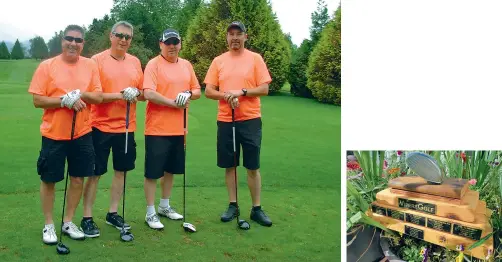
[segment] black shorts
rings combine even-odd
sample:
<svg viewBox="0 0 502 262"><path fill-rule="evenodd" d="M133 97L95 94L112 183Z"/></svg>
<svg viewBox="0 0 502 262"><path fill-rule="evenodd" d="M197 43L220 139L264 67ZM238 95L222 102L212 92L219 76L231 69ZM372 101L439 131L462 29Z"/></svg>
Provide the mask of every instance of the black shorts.
<svg viewBox="0 0 502 262"><path fill-rule="evenodd" d="M158 179L164 176L164 171L173 174L183 174L185 169L184 146L184 136L155 136L145 135L145 177L151 179Z"/></svg>
<svg viewBox="0 0 502 262"><path fill-rule="evenodd" d="M42 142L40 154L37 163L37 171L40 176L40 179L45 182L55 183L63 180L65 175L65 160L68 160L69 175L75 177L88 177L94 174L95 153L94 152L92 137L91 132L72 141L66 140L62 141L50 139L46 137L42 137Z"/></svg>
<svg viewBox="0 0 502 262"><path fill-rule="evenodd" d="M260 152L262 136L262 123L261 118L252 119L243 121L236 121L235 124L236 128L235 132L237 160L237 166L239 166L240 148L242 145L244 167L250 170L257 170L260 166ZM217 133L217 165L221 168L229 168L234 166L232 122L224 122L218 121L217 124L218 128Z"/></svg>
<svg viewBox="0 0 502 262"><path fill-rule="evenodd" d="M134 132L129 132L128 137L128 151L125 155L125 133L111 133L103 132L96 128L93 128L92 136L96 155L95 175L100 176L107 172L108 161L111 148L113 151L113 169L117 171L129 171L135 169L136 151L136 143L134 137Z"/></svg>

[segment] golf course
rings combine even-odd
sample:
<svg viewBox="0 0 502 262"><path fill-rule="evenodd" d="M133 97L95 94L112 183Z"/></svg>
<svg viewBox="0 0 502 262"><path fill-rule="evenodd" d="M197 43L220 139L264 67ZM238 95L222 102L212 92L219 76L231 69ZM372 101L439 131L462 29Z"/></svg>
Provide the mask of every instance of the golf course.
<svg viewBox="0 0 502 262"><path fill-rule="evenodd" d="M273 221L273 227L263 227L249 219L251 201L246 178L246 171L242 166L238 168L238 198L242 217L252 225L249 231L238 230L235 219L227 223L220 222L220 216L229 204L223 170L216 166L216 127L217 101L207 99L204 95L198 100L191 102L188 123L186 181L186 222L196 225L197 233L185 233L181 222L160 218L165 227L162 231L151 230L145 223L146 202L143 188L144 158L144 123L146 103L138 102L138 128L135 135L137 146L136 169L127 174L126 204L125 219L131 225L135 240L127 243L120 241L120 231L104 223L109 206L110 188L113 172L111 156L107 173L101 178L92 217L101 230L101 237L77 241L63 235L63 241L72 251L63 257L56 253L56 246L45 245L41 240L44 223L39 194L40 180L35 167L41 145L40 127L43 110L34 108L31 95L27 92L33 73L41 60L19 60L0 60L0 157L1 161L0 206L0 226L2 234L0 238L0 261L216 261L340 261L341 194L340 190L341 170L340 163L341 109L337 106L319 103L315 100L292 96L286 87L278 93L261 98L263 129L263 136L261 152L262 207ZM56 184L56 198L53 215L57 233L59 238L65 181ZM183 176L177 175L170 203L179 213L183 213ZM83 203L81 199L73 221L80 226ZM159 203L161 187L157 186L155 207ZM123 210L120 203L119 214Z"/></svg>

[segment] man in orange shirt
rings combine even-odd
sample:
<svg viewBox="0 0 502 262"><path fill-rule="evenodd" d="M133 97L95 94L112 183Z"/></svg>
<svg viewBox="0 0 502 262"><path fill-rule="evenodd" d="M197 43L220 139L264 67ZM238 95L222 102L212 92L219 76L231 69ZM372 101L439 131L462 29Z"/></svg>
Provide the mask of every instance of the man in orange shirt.
<svg viewBox="0 0 502 262"><path fill-rule="evenodd" d="M103 90L103 103L91 107L92 132L95 154L96 152L95 176L89 177L85 185L84 194L84 212L81 227L86 237L98 237L100 232L98 227L92 218L92 208L96 195L99 178L107 172L107 168L110 149L113 149L113 166L115 174L113 178L110 193L110 206L106 218L106 223L120 230L123 225L126 230L131 228L117 212L118 204L123 192L124 172L135 169L136 151L136 144L133 133L136 129L136 103L142 85L143 75L141 64L138 58L127 53L133 37L133 26L125 21L119 21L112 28L109 36L111 44L111 48L93 56L92 59L97 63ZM127 154L125 154L126 108L128 101L130 104L129 129Z"/></svg>
<svg viewBox="0 0 502 262"><path fill-rule="evenodd" d="M247 171L247 179L252 199L251 219L264 226L271 226L272 222L262 209L260 204L261 178L259 170L260 164L260 153L262 134L262 129L260 97L268 94L271 78L266 65L260 55L245 48L244 44L247 39L246 28L241 22L236 21L231 23L227 28L227 40L229 51L215 58L209 68L205 79L206 89L205 94L209 99L219 100L217 122L218 129L217 134L217 165L221 168L225 168L225 177L230 203L228 209L221 217L221 221L228 222L234 219L240 212L236 202L236 182L234 176L233 139L231 110L235 107L235 113L237 160L238 162L241 144L243 152L243 164Z"/></svg>
<svg viewBox="0 0 502 262"><path fill-rule="evenodd" d="M146 111L145 140L145 175L144 187L147 205L147 211L145 220L152 229L160 229L164 228L155 211L154 202L157 178L161 180L162 197L157 211L159 215L178 220L184 218L170 206L169 201L173 184L173 174L183 174L185 165L184 156L184 110L189 106L189 101L200 98L200 86L190 62L177 56L181 48L181 38L178 32L172 29L167 29L163 33L159 43L161 51L160 55L150 60L145 69L143 86L145 99L148 100Z"/></svg>
<svg viewBox="0 0 502 262"><path fill-rule="evenodd" d="M64 180L65 159L68 158L68 168L70 176L70 185L67 196L67 204L62 231L73 239L85 239L84 233L71 221L79 203L82 193L84 177L92 176L94 172L94 153L89 116L89 108L87 104L99 104L102 100L101 85L99 79L99 73L95 62L90 59L80 56L84 43L84 31L80 26L70 25L64 31L64 36L61 42L62 46L62 54L42 62L35 71L28 92L33 94L33 102L35 107L44 109L40 129L42 137L41 151L37 163L37 170L41 180L40 192L42 207L45 219L45 226L43 230L43 242L47 244L57 244L57 238L52 216L55 194L55 183ZM71 142L72 118L76 114L74 138Z"/></svg>

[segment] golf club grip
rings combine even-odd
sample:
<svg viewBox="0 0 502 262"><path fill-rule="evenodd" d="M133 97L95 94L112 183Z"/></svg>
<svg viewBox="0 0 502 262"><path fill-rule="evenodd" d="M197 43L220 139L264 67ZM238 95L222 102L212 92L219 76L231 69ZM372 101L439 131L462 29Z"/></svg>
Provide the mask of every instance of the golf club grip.
<svg viewBox="0 0 502 262"><path fill-rule="evenodd" d="M236 149L235 132L235 111L232 107L232 126L233 142L233 150L234 154L236 153Z"/></svg>
<svg viewBox="0 0 502 262"><path fill-rule="evenodd" d="M73 113L72 124L71 133L70 140L73 140L75 128L76 123L76 119L77 113L74 109Z"/></svg>
<svg viewBox="0 0 502 262"><path fill-rule="evenodd" d="M130 103L128 100L126 107L126 129L128 129L129 125L129 119L130 107Z"/></svg>

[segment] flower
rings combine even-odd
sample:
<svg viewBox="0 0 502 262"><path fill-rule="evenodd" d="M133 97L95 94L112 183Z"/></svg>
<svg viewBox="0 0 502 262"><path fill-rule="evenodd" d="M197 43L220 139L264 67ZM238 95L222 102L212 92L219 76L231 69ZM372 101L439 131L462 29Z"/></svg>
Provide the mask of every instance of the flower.
<svg viewBox="0 0 502 262"><path fill-rule="evenodd" d="M400 168L395 167L397 168L392 168L388 170L388 173L391 175L398 173L400 170Z"/></svg>
<svg viewBox="0 0 502 262"><path fill-rule="evenodd" d="M468 181L469 184L474 186L475 184L476 186L477 180L476 179L472 179Z"/></svg>
<svg viewBox="0 0 502 262"><path fill-rule="evenodd" d="M400 156L403 152L404 151L397 151L397 155Z"/></svg>
<svg viewBox="0 0 502 262"><path fill-rule="evenodd" d="M360 166L358 162L356 161L351 161L347 163L347 168L350 170L359 170L360 168Z"/></svg>
<svg viewBox="0 0 502 262"><path fill-rule="evenodd" d="M384 160L384 164L383 169L387 169L388 165L388 164L387 160Z"/></svg>

